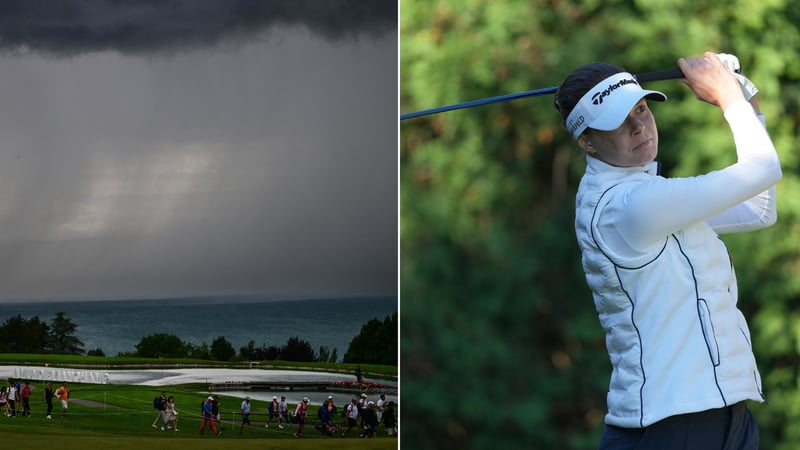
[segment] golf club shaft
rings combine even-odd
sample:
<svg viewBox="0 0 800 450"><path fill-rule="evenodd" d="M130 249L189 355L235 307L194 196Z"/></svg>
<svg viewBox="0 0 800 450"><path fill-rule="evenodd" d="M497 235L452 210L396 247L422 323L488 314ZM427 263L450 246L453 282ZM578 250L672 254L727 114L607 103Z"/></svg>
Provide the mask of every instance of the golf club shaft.
<svg viewBox="0 0 800 450"><path fill-rule="evenodd" d="M557 91L558 87L549 87L540 89L521 92L474 100L410 113L399 115L401 120L460 109L477 106L529 97L551 94L553 94ZM680 69L676 68L674 69L643 73L636 75L637 80L641 83L664 80L685 78Z"/></svg>

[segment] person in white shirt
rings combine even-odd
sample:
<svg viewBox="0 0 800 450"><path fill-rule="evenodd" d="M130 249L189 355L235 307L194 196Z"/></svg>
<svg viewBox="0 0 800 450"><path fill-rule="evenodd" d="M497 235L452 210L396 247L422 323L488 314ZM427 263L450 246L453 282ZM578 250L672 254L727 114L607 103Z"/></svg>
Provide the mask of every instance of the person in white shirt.
<svg viewBox="0 0 800 450"><path fill-rule="evenodd" d="M239 433L242 433L244 425L247 425L250 429L251 433L255 432L254 431L253 427L250 421L251 408L250 397L246 396L242 402L240 406L241 413L242 417L242 421L240 425Z"/></svg>
<svg viewBox="0 0 800 450"><path fill-rule="evenodd" d="M175 408L175 405L173 396L169 396L166 401L166 420L165 425L161 427L161 431L171 428L176 432L180 431L177 427L177 419L178 413Z"/></svg>
<svg viewBox="0 0 800 450"><path fill-rule="evenodd" d="M9 385L7 396L7 404L10 412L9 417L15 417L16 415L17 406L18 392L15 385L12 380Z"/></svg>
<svg viewBox="0 0 800 450"><path fill-rule="evenodd" d="M382 416L384 408L385 398L385 394L380 394L379 399L376 403L376 411L377 415L378 423L382 423Z"/></svg>
<svg viewBox="0 0 800 450"><path fill-rule="evenodd" d="M726 167L697 176L682 178L664 178L657 173L658 130L647 100L666 101L664 93L641 89L634 76L617 66L595 63L574 71L557 90L554 103L564 119L564 125L586 155L587 166L576 196L576 235L582 254L583 267L603 329L612 366L607 415L599 449L758 448L758 427L745 402L764 402L761 380L752 350L747 322L737 306L737 284L732 262L720 234L757 230L774 224L777 219L775 186L782 176L779 159L759 112L755 85L736 71L739 63L735 56L708 52L699 57L682 58L677 61L687 84L697 98L718 108L730 126L738 160ZM699 141L697 147L711 144Z"/></svg>
<svg viewBox="0 0 800 450"><path fill-rule="evenodd" d="M357 420L359 416L359 406L357 398L352 398L351 403L346 406L345 410L348 426L348 428L343 432L341 436L344 437L347 435L350 430L358 428Z"/></svg>
<svg viewBox="0 0 800 450"><path fill-rule="evenodd" d="M281 396L281 399L279 403L278 428L284 428L281 421L288 421L289 419L288 404L287 404L285 396Z"/></svg>

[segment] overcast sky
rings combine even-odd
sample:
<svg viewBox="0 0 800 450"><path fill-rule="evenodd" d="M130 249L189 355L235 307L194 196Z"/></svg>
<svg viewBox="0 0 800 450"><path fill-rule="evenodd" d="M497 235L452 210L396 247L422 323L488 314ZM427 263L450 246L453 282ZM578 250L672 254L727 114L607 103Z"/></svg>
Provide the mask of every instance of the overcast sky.
<svg viewBox="0 0 800 450"><path fill-rule="evenodd" d="M397 2L380 0L172 1L113 2L91 1L7 2L0 4L0 300L126 298L236 293L261 293L277 297L397 294Z"/></svg>

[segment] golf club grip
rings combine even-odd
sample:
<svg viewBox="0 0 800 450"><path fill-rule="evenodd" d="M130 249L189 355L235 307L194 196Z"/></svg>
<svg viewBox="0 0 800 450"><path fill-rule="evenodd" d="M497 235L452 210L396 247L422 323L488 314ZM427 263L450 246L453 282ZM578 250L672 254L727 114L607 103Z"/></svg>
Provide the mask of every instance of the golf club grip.
<svg viewBox="0 0 800 450"><path fill-rule="evenodd" d="M641 83L673 79L678 79L685 78L684 73L678 68L674 68L676 69L671 69L653 72L640 73L636 75L636 79Z"/></svg>

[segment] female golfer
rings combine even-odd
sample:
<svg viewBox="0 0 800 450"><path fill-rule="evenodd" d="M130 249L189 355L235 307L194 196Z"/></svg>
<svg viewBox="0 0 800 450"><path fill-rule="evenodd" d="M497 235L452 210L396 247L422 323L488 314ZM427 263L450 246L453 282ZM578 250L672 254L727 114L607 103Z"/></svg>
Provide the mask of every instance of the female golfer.
<svg viewBox="0 0 800 450"><path fill-rule="evenodd" d="M601 449L755 449L758 445L758 428L744 401L763 401L761 381L752 350L748 326L737 305L737 284L732 262L719 234L757 230L774 224L776 217L775 185L782 177L779 160L758 108L755 87L747 79L726 68L736 56L707 54L677 60L687 85L699 99L719 108L731 129L738 161L717 171L686 178L663 178L657 172L658 137L656 122L646 100L665 101L665 94L642 89L633 76L617 66L591 63L570 74L556 92L555 102L567 129L586 154L587 166L577 191L575 232L582 252L583 267L606 338L612 369ZM698 140L696 148L710 144Z"/></svg>

